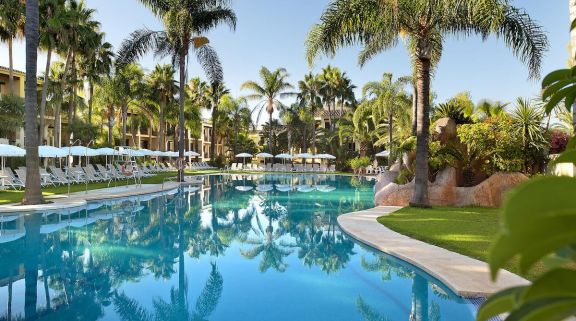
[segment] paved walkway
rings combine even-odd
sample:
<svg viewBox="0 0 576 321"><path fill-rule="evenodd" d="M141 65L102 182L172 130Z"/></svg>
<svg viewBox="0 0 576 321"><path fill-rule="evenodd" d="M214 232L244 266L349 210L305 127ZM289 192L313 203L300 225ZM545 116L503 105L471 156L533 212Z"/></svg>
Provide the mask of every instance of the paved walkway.
<svg viewBox="0 0 576 321"><path fill-rule="evenodd" d="M389 214L401 208L399 207L384 206L362 211L345 214L338 217L338 222L342 229L356 239L373 247L417 266L442 282L460 296L469 298L484 297L509 287L528 284L528 281L508 271L500 271L496 282L491 281L488 265L484 262L462 255L447 250L424 242L413 239L393 231L378 223L376 219L381 216Z"/></svg>
<svg viewBox="0 0 576 321"><path fill-rule="evenodd" d="M119 198L149 194L172 190L179 187L180 183L169 181L163 184L142 184L141 186L131 185L121 185L114 187L91 190L87 192L79 192L71 193L69 198L67 194L61 194L45 197L45 201L51 201L52 203L37 205L22 205L15 203L0 205L0 215L4 213L32 212L37 211L45 211L72 208L84 206L91 201ZM198 184L202 182L201 178L193 176L191 177L186 177L187 182L181 183L185 185L194 184Z"/></svg>

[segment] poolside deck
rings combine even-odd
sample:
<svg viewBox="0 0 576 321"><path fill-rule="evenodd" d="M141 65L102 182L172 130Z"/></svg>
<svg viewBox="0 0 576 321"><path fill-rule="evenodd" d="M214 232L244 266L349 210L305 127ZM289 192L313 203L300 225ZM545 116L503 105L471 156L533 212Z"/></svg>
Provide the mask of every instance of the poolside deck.
<svg viewBox="0 0 576 321"><path fill-rule="evenodd" d="M442 282L460 296L468 298L486 297L501 290L511 287L529 284L527 280L517 275L507 271L500 271L496 282L491 281L488 265L484 262L420 241L411 238L393 231L377 222L378 217L389 214L402 207L383 206L362 211L345 214L338 217L338 223L344 231L356 239L377 249L406 261L420 268Z"/></svg>
<svg viewBox="0 0 576 321"><path fill-rule="evenodd" d="M183 183L169 181L163 184L143 184L139 186L135 185L125 185L107 188L91 190L87 192L76 192L69 195L65 194L52 195L44 198L52 203L37 205L22 205L15 203L0 205L0 215L7 213L36 212L72 208L84 206L91 201L111 199L156 193L172 190L182 185L197 184L202 182L194 177L186 177L187 181Z"/></svg>

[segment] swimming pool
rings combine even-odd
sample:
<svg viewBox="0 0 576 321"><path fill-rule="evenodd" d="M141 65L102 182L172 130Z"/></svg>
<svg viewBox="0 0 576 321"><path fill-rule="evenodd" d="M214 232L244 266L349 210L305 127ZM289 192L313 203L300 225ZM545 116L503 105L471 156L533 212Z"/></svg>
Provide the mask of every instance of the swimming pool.
<svg viewBox="0 0 576 321"><path fill-rule="evenodd" d="M360 178L331 175L215 175L205 177L203 185L186 187L166 193L93 203L84 208L25 215L0 216L0 319L85 320L402 320L438 321L443 320L465 321L475 319L472 304L454 294L440 282L407 263L359 244L338 229L336 218L339 214L369 208L373 203L373 183Z"/></svg>

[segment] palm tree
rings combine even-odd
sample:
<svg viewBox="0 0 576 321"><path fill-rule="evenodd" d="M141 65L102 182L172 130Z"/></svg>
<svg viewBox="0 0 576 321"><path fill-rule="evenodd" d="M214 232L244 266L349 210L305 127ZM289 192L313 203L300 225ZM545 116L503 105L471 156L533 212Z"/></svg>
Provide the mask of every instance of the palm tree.
<svg viewBox="0 0 576 321"><path fill-rule="evenodd" d="M485 38L491 34L502 37L507 45L530 68L530 77L535 78L538 74L543 54L548 45L548 41L541 27L531 19L526 12L510 5L508 1L500 0L477 1L471 0L456 1L452 0L441 0L432 2L421 0L397 0L390 6L389 2L374 0L361 0L355 1L333 0L322 16L321 22L313 27L307 39L307 57L310 65L320 53L334 55L339 48L361 43L364 47L359 56L359 61L361 65L374 56L383 51L393 47L398 43L401 35L407 38L417 78L418 120L417 124L416 183L411 203L416 206L428 206L428 150L430 99L430 77L433 58L440 56L444 36L458 33L466 35L477 34Z"/></svg>
<svg viewBox="0 0 576 321"><path fill-rule="evenodd" d="M292 137L294 126L299 117L299 105L295 104L289 107L283 106L280 109L280 115L279 115L286 127L288 143L288 153L291 154L292 152Z"/></svg>
<svg viewBox="0 0 576 321"><path fill-rule="evenodd" d="M58 49L61 56L66 57L66 60L61 85L61 91L64 92L69 82L70 87L70 92L68 106L68 126L69 134L72 134L72 124L74 119L75 111L76 86L78 85L77 76L77 68L76 63L78 58L84 53L87 48L94 48L95 44L98 40L98 31L100 24L92 18L96 10L86 8L84 1L78 2L75 0L67 0L66 17L63 27L63 32L60 33L61 41L61 45Z"/></svg>
<svg viewBox="0 0 576 321"><path fill-rule="evenodd" d="M50 84L50 77L49 77L53 51L60 45L60 34L63 30L63 26L65 22L66 17L65 13L66 9L65 4L65 0L43 0L39 2L40 8L41 16L40 25L40 47L47 51L47 59L45 69L45 76L43 84L40 109L39 129L39 142L44 145L44 129L45 115L48 91Z"/></svg>
<svg viewBox="0 0 576 321"><path fill-rule="evenodd" d="M211 102L210 91L206 82L201 81L200 78L197 77L190 80L187 86L187 101L191 106L195 108L199 111L203 109L208 109L212 107ZM197 140L200 136L200 132L196 133L192 132ZM198 146L198 142L196 140L196 148L202 149L202 147ZM198 129L201 131L201 128Z"/></svg>
<svg viewBox="0 0 576 321"><path fill-rule="evenodd" d="M229 94L229 90L225 87L223 83L219 82L215 82L209 87L207 92L212 110L212 130L211 135L210 156L212 160L215 160L216 156L217 133L218 127L218 116L219 114L218 110L221 98L226 95Z"/></svg>
<svg viewBox="0 0 576 321"><path fill-rule="evenodd" d="M41 204L43 200L40 182L40 172L39 174L40 161L38 151L38 139L37 120L38 112L37 89L37 54L39 43L39 7L38 0L28 0L26 3L26 24L25 28L26 48L26 73L25 96L25 123L26 165L26 183L24 197L21 203L29 205Z"/></svg>
<svg viewBox="0 0 576 321"><path fill-rule="evenodd" d="M366 100L364 103L360 104L355 111L346 113L338 122L338 134L341 145L351 140L360 144L360 156L365 157L368 149L368 145L372 142L374 134L376 130L374 119L372 115L374 107Z"/></svg>
<svg viewBox="0 0 576 321"><path fill-rule="evenodd" d="M282 106L282 102L278 99L290 96L293 94L286 91L294 87L286 81L289 76L285 68L279 68L273 71L263 66L260 71L261 84L254 81L248 81L242 84L241 90L249 90L253 92L252 94L247 96L248 99L253 100L260 100L254 110L258 110L257 124L264 108L269 115L269 123L272 123L274 109ZM271 154L272 152L272 132L270 129L269 134L268 146Z"/></svg>
<svg viewBox="0 0 576 321"><path fill-rule="evenodd" d="M323 83L319 76L316 76L311 73L307 74L309 75L305 75L304 80L299 81L298 86L299 92L297 98L301 107L305 107L308 111L312 118L312 147L314 153L316 150L316 123L314 119L314 116L318 110L322 109L322 97Z"/></svg>
<svg viewBox="0 0 576 321"><path fill-rule="evenodd" d="M0 40L3 42L7 42L8 48L9 70L8 94L14 94L14 85L13 52L13 40L16 38L21 38L23 34L24 16L24 5L22 1L18 0L3 0L0 4Z"/></svg>
<svg viewBox="0 0 576 321"><path fill-rule="evenodd" d="M51 107L53 108L54 114L54 146L61 147L61 125L62 121L61 112L62 105L65 98L66 92L62 90L62 84L61 84L64 80L64 64L60 62L56 62L51 65L48 75L44 74L44 78L49 78L47 92L51 99L50 100ZM47 79L44 79L45 84Z"/></svg>
<svg viewBox="0 0 576 321"><path fill-rule="evenodd" d="M103 77L110 74L113 64L113 60L114 54L112 45L108 42L104 42L104 33L97 33L97 40L93 43L94 47L87 49L87 52L81 64L82 68L82 76L86 79L88 86L88 93L89 97L88 104L88 125L92 125L93 106L94 98L94 90L95 84L99 82Z"/></svg>
<svg viewBox="0 0 576 321"><path fill-rule="evenodd" d="M235 155L243 151L239 150L239 135L248 131L252 122L250 109L248 108L246 99L242 98L235 99L229 95L225 95L221 100L219 105L220 115L219 119L220 125L224 131L231 134L225 136L232 136L233 140L231 145L233 154Z"/></svg>
<svg viewBox="0 0 576 321"><path fill-rule="evenodd" d="M215 51L208 45L209 39L200 35L225 22L234 30L236 25L236 17L234 13L228 6L228 0L200 0L196 1L182 0L139 0L146 6L163 22L165 31L154 31L143 29L135 31L122 44L118 60L119 65L128 63L143 55L144 53L153 49L156 55L162 57L171 56L172 64L179 66L179 97L185 97L186 75L186 64L191 48L196 52L198 60L210 79L211 83L221 83L223 78L221 65ZM183 142L185 123L185 99L179 99L179 129L180 133L179 150L179 157L184 159L184 140ZM178 175L179 182L184 180L184 170L180 169Z"/></svg>
<svg viewBox="0 0 576 321"><path fill-rule="evenodd" d="M152 95L158 99L159 105L158 113L159 117L158 144L158 149L161 151L165 151L166 144L165 139L165 129L166 127L164 114L168 103L173 100L178 88L175 78L175 72L176 72L172 66L168 64L161 65L157 64L154 69L148 77L147 81L149 88L153 91Z"/></svg>
<svg viewBox="0 0 576 321"><path fill-rule="evenodd" d="M121 85L119 77L115 76L108 76L101 80L100 84L96 89L96 94L95 96L97 104L104 109L108 120L108 136L107 140L108 144L113 144L113 130L115 122L116 110L120 100L120 94L117 86Z"/></svg>
<svg viewBox="0 0 576 321"><path fill-rule="evenodd" d="M403 77L399 78L395 81L393 81L393 75L389 73L384 73L383 78L380 82L368 82L363 88L363 96L370 100L374 107L377 107L374 110L377 119L387 118L388 140L388 148L391 149L393 144L393 121L397 114L407 106L410 102L408 95L404 90L405 85L410 82L410 77Z"/></svg>

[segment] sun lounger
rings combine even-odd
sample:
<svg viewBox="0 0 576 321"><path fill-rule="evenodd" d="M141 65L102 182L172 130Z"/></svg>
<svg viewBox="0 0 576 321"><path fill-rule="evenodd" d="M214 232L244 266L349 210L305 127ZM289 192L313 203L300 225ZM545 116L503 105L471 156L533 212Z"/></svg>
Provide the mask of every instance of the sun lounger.
<svg viewBox="0 0 576 321"><path fill-rule="evenodd" d="M2 179L3 183L5 187L7 186L13 189L19 189L24 188L24 184L21 180L16 177L10 167L5 167L4 170L0 170L0 175L3 176Z"/></svg>
<svg viewBox="0 0 576 321"><path fill-rule="evenodd" d="M335 172L335 165L330 165L329 170L327 171L331 172Z"/></svg>
<svg viewBox="0 0 576 321"><path fill-rule="evenodd" d="M313 171L316 172L320 172L320 165L318 164L314 164L313 167Z"/></svg>

